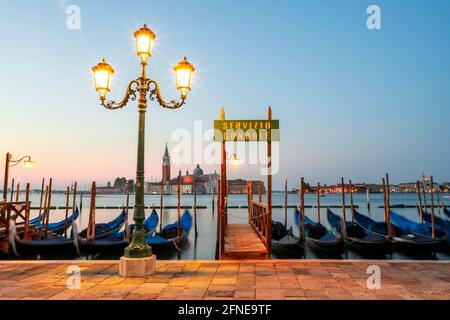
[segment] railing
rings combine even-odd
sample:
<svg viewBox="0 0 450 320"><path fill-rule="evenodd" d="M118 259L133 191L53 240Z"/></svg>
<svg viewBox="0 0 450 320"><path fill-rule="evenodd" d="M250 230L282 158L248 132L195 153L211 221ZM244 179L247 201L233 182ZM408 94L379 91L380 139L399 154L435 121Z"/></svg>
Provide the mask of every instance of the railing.
<svg viewBox="0 0 450 320"><path fill-rule="evenodd" d="M0 202L0 237L7 237L9 233L10 220L15 222L16 227L23 226L25 231L28 231L28 226L27 224L29 216L30 210L30 202L26 203L27 202Z"/></svg>
<svg viewBox="0 0 450 320"><path fill-rule="evenodd" d="M271 223L269 215L269 209L267 204L255 201L252 201L251 205L249 209L250 217L250 223L253 227L255 231L269 251L271 244L271 233L270 235L271 229L268 223Z"/></svg>

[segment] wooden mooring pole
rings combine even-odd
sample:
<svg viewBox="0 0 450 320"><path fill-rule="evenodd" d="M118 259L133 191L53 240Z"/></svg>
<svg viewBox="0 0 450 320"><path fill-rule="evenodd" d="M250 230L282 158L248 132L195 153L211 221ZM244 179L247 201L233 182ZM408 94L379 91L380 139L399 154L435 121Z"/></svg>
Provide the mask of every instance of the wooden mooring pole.
<svg viewBox="0 0 450 320"><path fill-rule="evenodd" d="M303 242L305 239L305 214L304 195L304 177L301 177L300 188L300 237Z"/></svg>
<svg viewBox="0 0 450 320"><path fill-rule="evenodd" d="M47 239L48 235L48 231L49 219L51 207L52 188L52 178L50 178L49 183L48 197L47 210L46 218L45 223L45 239Z"/></svg>
<svg viewBox="0 0 450 320"><path fill-rule="evenodd" d="M42 179L42 180L40 196L39 213L39 222L41 222L42 216L42 208L43 202L44 190L45 178Z"/></svg>
<svg viewBox="0 0 450 320"><path fill-rule="evenodd" d="M353 188L352 181L350 178L349 182L350 194L350 202L352 217L352 223L355 223L355 212L353 198Z"/></svg>
<svg viewBox="0 0 450 320"><path fill-rule="evenodd" d="M180 170L178 175L177 186L177 201L178 199L177 206L177 214L178 218L177 223L177 239L179 242L181 235L181 220L180 222L181 214L181 174L181 170Z"/></svg>
<svg viewBox="0 0 450 320"><path fill-rule="evenodd" d="M268 241L267 247L268 253L268 257L270 260L272 249L272 193L272 157L271 132L269 132L270 138L267 142L268 167L268 171L267 184L268 182L267 191L268 216L267 220L268 234ZM272 119L272 110L269 105L268 112L268 121L270 122Z"/></svg>
<svg viewBox="0 0 450 320"><path fill-rule="evenodd" d="M386 173L386 193L387 211L388 230L388 237L391 238L392 238L392 228L390 216L390 188L389 175L390 174Z"/></svg>
<svg viewBox="0 0 450 320"><path fill-rule="evenodd" d="M16 202L19 202L20 196L20 182L17 183L16 194Z"/></svg>
<svg viewBox="0 0 450 320"><path fill-rule="evenodd" d="M12 178L11 189L10 201L11 203L13 202L14 188L14 182L15 182L14 178Z"/></svg>
<svg viewBox="0 0 450 320"><path fill-rule="evenodd" d="M287 219L288 201L288 181L286 178L285 185L285 191L284 212L285 216L284 223L285 228L287 228Z"/></svg>
<svg viewBox="0 0 450 320"><path fill-rule="evenodd" d="M163 220L163 207L164 189L164 181L162 178L161 182L160 193L160 231L162 230Z"/></svg>
<svg viewBox="0 0 450 320"><path fill-rule="evenodd" d="M434 209L434 185L433 176L430 176L430 181L431 189L430 187L431 205L431 218L432 234L432 238L435 238L435 228Z"/></svg>
<svg viewBox="0 0 450 320"><path fill-rule="evenodd" d="M417 180L416 185L417 192L419 203L419 211L420 215L421 223L424 223L423 209L422 204L420 184L419 180L418 182Z"/></svg>
<svg viewBox="0 0 450 320"><path fill-rule="evenodd" d="M437 202L438 214L439 218L441 218L441 212L440 197L440 188L439 185L436 191L437 195L437 201L438 203Z"/></svg>
<svg viewBox="0 0 450 320"><path fill-rule="evenodd" d="M345 194L345 186L344 179L342 176L341 180L342 192L342 216L343 234L345 240L347 237L347 226L346 213Z"/></svg>
<svg viewBox="0 0 450 320"><path fill-rule="evenodd" d="M72 214L74 214L76 210L76 205L77 207L76 203L77 189L77 182L75 182L73 188L73 192L72 209Z"/></svg>
<svg viewBox="0 0 450 320"><path fill-rule="evenodd" d="M130 183L127 183L126 201L125 206L125 236L127 240L131 239L131 234L129 227L129 207L130 191L131 187Z"/></svg>
<svg viewBox="0 0 450 320"><path fill-rule="evenodd" d="M317 195L317 220L320 225L321 222L321 213L320 194L321 191L320 186L320 182L318 182L317 185L317 191L316 189Z"/></svg>
<svg viewBox="0 0 450 320"><path fill-rule="evenodd" d="M427 203L427 198L426 193L425 182L422 183L422 187L424 202L424 207L426 213L428 208Z"/></svg>
<svg viewBox="0 0 450 320"><path fill-rule="evenodd" d="M199 235L198 234L197 223L197 190L196 179L194 176L194 203L193 208L194 214L194 218L195 236Z"/></svg>
<svg viewBox="0 0 450 320"><path fill-rule="evenodd" d="M29 198L30 188L30 183L27 183L26 186L25 205L26 205L25 214L24 236L24 239L27 240L28 238L29 228L30 210L31 205L30 202Z"/></svg>
<svg viewBox="0 0 450 320"><path fill-rule="evenodd" d="M217 205L217 219L216 238L216 242L215 259L218 260L220 259L220 224L221 218L220 220L221 212L221 207L220 209L221 203L220 204L221 194L221 182L219 177L218 185L217 194L218 192Z"/></svg>
<svg viewBox="0 0 450 320"><path fill-rule="evenodd" d="M64 232L65 237L67 237L68 219L69 206L70 188L71 187L67 186L66 191L66 197L65 214Z"/></svg>

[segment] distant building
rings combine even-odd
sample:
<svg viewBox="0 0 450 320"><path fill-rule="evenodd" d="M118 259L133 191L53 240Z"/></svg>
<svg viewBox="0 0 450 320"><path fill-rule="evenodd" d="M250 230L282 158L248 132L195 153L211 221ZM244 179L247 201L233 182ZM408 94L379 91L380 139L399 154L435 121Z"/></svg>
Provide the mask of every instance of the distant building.
<svg viewBox="0 0 450 320"><path fill-rule="evenodd" d="M248 181L246 180L241 179L237 179L235 180L229 180L227 185L228 189L228 194L242 194L247 193L247 185ZM258 185L261 185L261 193L264 194L266 193L266 189L263 181L252 181L252 184L253 194L257 194L259 193L259 189Z"/></svg>
<svg viewBox="0 0 450 320"><path fill-rule="evenodd" d="M400 183L399 185L401 194L402 193L416 193L417 191L417 183L415 182L409 182L407 183Z"/></svg>
<svg viewBox="0 0 450 320"><path fill-rule="evenodd" d="M195 189L197 194L217 194L220 175L216 172L206 175L198 163L192 172L186 171L185 175L181 175L180 188L180 193L185 194L193 194ZM166 143L166 147L162 159L162 174L163 192L166 194L177 194L178 190L178 176L174 177L170 177L171 171L170 154ZM228 194L239 194L247 192L247 181L239 179L237 180L228 180ZM161 194L161 181L159 182L146 182L144 186L145 193L150 194ZM255 194L258 193L258 183L261 183L262 189L262 193L266 192L264 184L262 181L253 181L253 190Z"/></svg>

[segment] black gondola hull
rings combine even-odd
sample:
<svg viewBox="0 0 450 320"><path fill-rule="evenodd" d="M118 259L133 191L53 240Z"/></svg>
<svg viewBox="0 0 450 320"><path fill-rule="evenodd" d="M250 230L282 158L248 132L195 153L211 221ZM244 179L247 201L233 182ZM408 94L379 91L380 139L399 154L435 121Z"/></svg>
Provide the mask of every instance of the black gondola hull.
<svg viewBox="0 0 450 320"><path fill-rule="evenodd" d="M15 243L15 248L17 253L21 256L33 255L42 254L49 254L47 255L57 254L76 253L76 247L74 242L71 238L63 241L51 241L51 238L47 241L23 240L16 238Z"/></svg>

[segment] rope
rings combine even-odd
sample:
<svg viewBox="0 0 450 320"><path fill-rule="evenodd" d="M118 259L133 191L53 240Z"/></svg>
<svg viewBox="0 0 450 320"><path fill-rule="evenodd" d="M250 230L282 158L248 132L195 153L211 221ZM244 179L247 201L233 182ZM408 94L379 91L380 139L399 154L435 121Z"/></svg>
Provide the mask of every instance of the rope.
<svg viewBox="0 0 450 320"><path fill-rule="evenodd" d="M239 219L247 220L249 218L247 217L242 217L227 213L227 216L229 216ZM251 216L251 219L257 218L268 215L266 212L265 214L263 214L255 216Z"/></svg>
<svg viewBox="0 0 450 320"><path fill-rule="evenodd" d="M176 241L174 240L172 240L177 251L181 252L182 249L178 247Z"/></svg>

